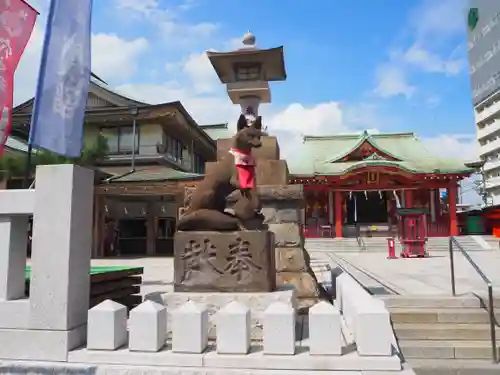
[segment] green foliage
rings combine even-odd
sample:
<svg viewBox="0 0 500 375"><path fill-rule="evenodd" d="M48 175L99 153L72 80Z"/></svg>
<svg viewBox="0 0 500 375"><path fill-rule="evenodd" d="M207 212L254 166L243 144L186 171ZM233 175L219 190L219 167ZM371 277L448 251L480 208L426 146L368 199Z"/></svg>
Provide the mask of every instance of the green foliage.
<svg viewBox="0 0 500 375"><path fill-rule="evenodd" d="M104 157L108 154L108 146L106 138L100 135L95 142L84 144L80 157L75 159L65 158L51 152L40 150L34 151L32 154L30 175L33 175L37 165L66 164L75 164L83 166L92 166L99 162ZM17 153L14 155L6 155L0 159L0 180L15 177L24 177L27 159L27 154L21 153Z"/></svg>

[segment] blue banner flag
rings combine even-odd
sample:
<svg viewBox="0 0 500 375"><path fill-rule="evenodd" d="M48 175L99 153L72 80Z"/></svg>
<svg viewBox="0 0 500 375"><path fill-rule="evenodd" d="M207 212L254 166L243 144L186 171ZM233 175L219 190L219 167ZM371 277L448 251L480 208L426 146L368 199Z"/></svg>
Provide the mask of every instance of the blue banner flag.
<svg viewBox="0 0 500 375"><path fill-rule="evenodd" d="M90 79L91 61L91 22L92 0L52 0L50 7L42 55L37 88L32 116L29 141L32 146L54 152L62 156L74 158L80 156L83 142L83 126Z"/></svg>

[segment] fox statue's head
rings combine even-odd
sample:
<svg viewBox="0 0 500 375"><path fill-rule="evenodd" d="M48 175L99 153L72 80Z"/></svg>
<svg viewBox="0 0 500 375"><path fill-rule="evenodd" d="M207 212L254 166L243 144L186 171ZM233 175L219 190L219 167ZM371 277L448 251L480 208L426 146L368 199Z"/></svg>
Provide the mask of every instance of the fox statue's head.
<svg viewBox="0 0 500 375"><path fill-rule="evenodd" d="M268 135L262 131L262 121L260 115L249 126L247 119L244 114L241 114L238 120L237 125L237 132L233 139L233 147L239 150L246 152L250 152L252 148L259 148L262 146L261 137Z"/></svg>

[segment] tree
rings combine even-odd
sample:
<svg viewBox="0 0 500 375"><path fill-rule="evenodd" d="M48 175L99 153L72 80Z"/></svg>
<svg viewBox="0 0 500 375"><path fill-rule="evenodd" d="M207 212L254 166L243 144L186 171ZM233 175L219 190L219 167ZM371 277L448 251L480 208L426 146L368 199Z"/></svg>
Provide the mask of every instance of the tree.
<svg viewBox="0 0 500 375"><path fill-rule="evenodd" d="M80 157L74 159L62 157L49 151L41 150L37 150L32 153L30 175L33 176L37 165L68 164L76 164L82 166L93 166L105 157L108 153L108 146L106 138L100 134L96 141L84 145ZM27 154L24 154L6 155L0 159L0 181L12 178L24 178L27 159Z"/></svg>

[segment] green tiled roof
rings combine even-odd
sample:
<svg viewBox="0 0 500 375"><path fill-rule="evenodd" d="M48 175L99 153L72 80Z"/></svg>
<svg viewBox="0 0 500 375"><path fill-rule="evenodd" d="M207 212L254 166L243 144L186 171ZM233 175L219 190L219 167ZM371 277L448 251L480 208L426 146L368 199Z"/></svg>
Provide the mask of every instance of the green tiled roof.
<svg viewBox="0 0 500 375"><path fill-rule="evenodd" d="M224 124L202 125L200 125L200 128L204 130L213 140L223 139L226 138L230 138L234 135L232 132L228 130L228 124L226 123Z"/></svg>
<svg viewBox="0 0 500 375"><path fill-rule="evenodd" d="M436 157L429 152L414 133L370 134L366 132L360 134L353 134L319 137L305 136L303 146L299 158L289 160L290 173L297 176L326 175L340 175L355 169L368 166L395 166L412 173L464 173L473 172L473 170L465 166L464 161ZM375 157L369 157L362 161L343 162L342 159L365 141L369 142L376 148L398 161L390 161Z"/></svg>
<svg viewBox="0 0 500 375"><path fill-rule="evenodd" d="M158 182L170 180L177 180L194 179L203 177L203 175L194 173L190 173L184 172L170 168L166 167L156 167L152 168L148 168L138 169L132 174L127 174L122 177L117 177L120 175L115 175L112 179L111 183L132 182L140 182L144 181L153 182Z"/></svg>

